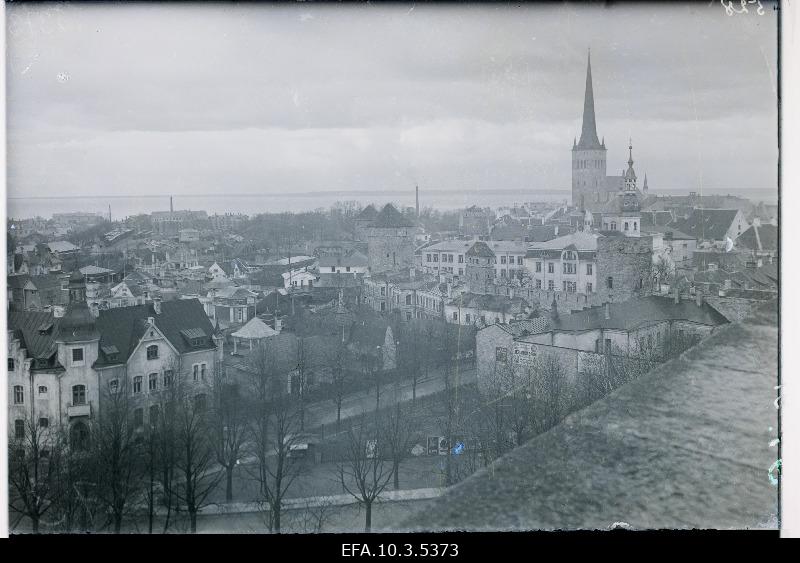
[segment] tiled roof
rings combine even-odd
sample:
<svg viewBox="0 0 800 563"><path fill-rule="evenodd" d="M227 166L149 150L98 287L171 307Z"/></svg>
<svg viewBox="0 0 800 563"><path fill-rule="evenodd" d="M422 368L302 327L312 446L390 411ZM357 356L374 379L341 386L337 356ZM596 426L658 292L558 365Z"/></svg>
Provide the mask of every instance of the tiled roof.
<svg viewBox="0 0 800 563"><path fill-rule="evenodd" d="M685 320L711 326L719 326L728 322L726 318L705 301L699 308L694 300L688 301L683 299L676 305L672 297L650 296L607 305L610 309L610 319L605 319L605 306L595 307L560 317L552 322L553 329L560 331L581 331L601 328L608 329L631 330L651 322L667 320Z"/></svg>
<svg viewBox="0 0 800 563"><path fill-rule="evenodd" d="M184 353L197 350L215 348L210 336L215 330L198 299L180 299L161 303L161 314L156 314L152 304L116 308L100 311L99 316L96 320L96 326L101 335L101 346L116 346L119 351L117 360L108 360L101 354L97 364L114 364L126 361L144 334L148 317L153 317L156 326L180 353ZM200 329L207 335L203 346L195 347L181 334L181 330Z"/></svg>
<svg viewBox="0 0 800 563"><path fill-rule="evenodd" d="M764 251L776 251L778 247L778 227L770 224L763 224L759 226L752 225L739 236L736 241L737 246L753 250Z"/></svg>
<svg viewBox="0 0 800 563"><path fill-rule="evenodd" d="M321 256L319 259L319 267L345 266L358 267L363 267L368 265L368 258L358 251L353 251L340 254L333 254Z"/></svg>
<svg viewBox="0 0 800 563"><path fill-rule="evenodd" d="M532 243L528 246L530 250L561 250L572 245L578 250L583 251L596 251L598 235L588 233L584 231L580 231L566 235L558 237L547 241Z"/></svg>
<svg viewBox="0 0 800 563"><path fill-rule="evenodd" d="M699 239L712 240L723 240L731 226L738 212L736 209L693 209L693 211L688 219L675 222L676 229Z"/></svg>
<svg viewBox="0 0 800 563"><path fill-rule="evenodd" d="M386 204L379 214L376 217L372 224L372 227L379 228L396 228L415 227L414 223L405 217L391 204Z"/></svg>
<svg viewBox="0 0 800 563"><path fill-rule="evenodd" d="M370 221L374 220L378 213L374 205L370 204L360 212L356 219L359 220L363 220Z"/></svg>
<svg viewBox="0 0 800 563"><path fill-rule="evenodd" d="M58 331L58 325L61 319L55 318L52 313L25 311L27 312L8 312L8 329L14 331L16 336L21 337L22 343L30 357L43 359L51 357L56 351L55 336ZM44 332L40 329L51 327L48 331Z"/></svg>
<svg viewBox="0 0 800 563"><path fill-rule="evenodd" d="M458 297L449 302L448 305L466 308L475 308L481 310L497 312L507 312L520 311L529 305L527 301L520 297L509 297L502 295L493 295L469 293L463 293Z"/></svg>
<svg viewBox="0 0 800 563"><path fill-rule="evenodd" d="M488 243L482 241L478 241L473 244L466 253L467 256L489 257L493 257L496 255L487 244Z"/></svg>

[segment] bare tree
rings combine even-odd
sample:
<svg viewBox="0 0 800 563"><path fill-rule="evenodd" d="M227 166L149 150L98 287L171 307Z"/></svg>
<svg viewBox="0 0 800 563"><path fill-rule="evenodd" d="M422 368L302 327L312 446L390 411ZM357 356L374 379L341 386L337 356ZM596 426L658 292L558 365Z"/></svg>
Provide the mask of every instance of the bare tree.
<svg viewBox="0 0 800 563"><path fill-rule="evenodd" d="M526 383L531 385L532 406L535 413L534 423L538 432L543 432L553 427L563 418L567 404L568 397L567 376L566 371L558 356L553 353L544 353L537 356L529 370L527 370L529 377Z"/></svg>
<svg viewBox="0 0 800 563"><path fill-rule="evenodd" d="M337 343L335 351L333 361L332 379L334 395L333 400L336 406L337 412L337 432L340 430L342 405L346 390L347 376L347 349L343 341Z"/></svg>
<svg viewBox="0 0 800 563"><path fill-rule="evenodd" d="M399 490L399 471L401 463L409 457L414 440L413 423L411 413L404 408L398 399L394 409L389 409L382 427L382 440L387 454L392 463L392 471L395 490Z"/></svg>
<svg viewBox="0 0 800 563"><path fill-rule="evenodd" d="M135 403L123 377L117 388L108 387L102 391L103 397L103 408L99 410L92 432L92 452L97 498L110 515L114 533L120 533L123 520L129 509L131 503L140 492L142 474L145 467L142 462L144 421L143 408L140 403Z"/></svg>
<svg viewBox="0 0 800 563"><path fill-rule="evenodd" d="M62 434L47 426L43 426L31 417L26 420L9 440L8 468L9 502L10 511L30 520L33 533L39 533L41 520L57 501L59 493L59 472L62 468L60 464L61 457L66 453L67 445L64 441Z"/></svg>
<svg viewBox="0 0 800 563"><path fill-rule="evenodd" d="M212 441L216 460L225 470L226 483L225 494L226 502L231 502L233 498L233 480L234 470L239 462L246 435L247 423L242 405L243 401L238 383L227 379L218 365L215 370L212 388L213 405L209 418Z"/></svg>
<svg viewBox="0 0 800 563"><path fill-rule="evenodd" d="M393 474L391 462L386 460L384 443L377 431L378 425L376 421L374 434L368 430L366 416L362 414L356 428L352 427L348 430L344 458L338 465L339 478L344 490L354 498L359 505L365 507L365 531L370 532L372 524L372 508L374 503L390 482Z"/></svg>
<svg viewBox="0 0 800 563"><path fill-rule="evenodd" d="M293 384L292 393L297 393L297 399L299 414L300 431L305 431L306 397L309 385L309 355L306 347L305 338L299 337L297 341L295 371L293 381L297 383L295 392L295 385Z"/></svg>
<svg viewBox="0 0 800 563"><path fill-rule="evenodd" d="M334 514L335 506L332 500L326 497L318 497L304 502L302 508L297 508L292 511L292 521L291 528L295 531L301 533L321 533L325 527L330 521Z"/></svg>
<svg viewBox="0 0 800 563"><path fill-rule="evenodd" d="M284 375L276 365L274 360L277 349L272 343L265 342L259 344L250 357L250 381L251 413L249 429L250 449L257 461L255 469L248 472L258 482L261 497L269 512L268 522L271 531L280 532L283 500L288 489L300 473L301 466L291 452L300 440L298 410L290 394L286 393L281 384Z"/></svg>
<svg viewBox="0 0 800 563"><path fill-rule="evenodd" d="M181 487L175 487L178 500L185 504L189 516L191 533L195 533L197 528L197 513L207 502L208 497L221 480L222 472L214 471L213 464L215 460L213 445L209 430L207 396L204 389L192 396L188 388L182 399L176 406L176 440L178 447L178 454L176 458L176 468L183 482Z"/></svg>

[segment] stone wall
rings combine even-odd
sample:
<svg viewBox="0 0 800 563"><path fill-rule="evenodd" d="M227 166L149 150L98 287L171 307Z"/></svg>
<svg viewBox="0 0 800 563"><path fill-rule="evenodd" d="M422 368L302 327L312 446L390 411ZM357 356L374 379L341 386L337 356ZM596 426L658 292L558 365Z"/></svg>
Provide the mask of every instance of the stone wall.
<svg viewBox="0 0 800 563"><path fill-rule="evenodd" d="M653 238L649 236L637 237L611 236L598 237L597 244L597 292L602 302L622 302L638 296L643 296L651 293L652 285L652 270ZM608 283L609 278L613 279L612 288Z"/></svg>

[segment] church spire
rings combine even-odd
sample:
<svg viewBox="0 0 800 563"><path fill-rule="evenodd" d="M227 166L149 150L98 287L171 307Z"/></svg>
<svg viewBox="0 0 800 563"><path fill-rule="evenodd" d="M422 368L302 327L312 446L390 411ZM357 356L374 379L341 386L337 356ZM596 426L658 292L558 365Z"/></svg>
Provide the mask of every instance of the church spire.
<svg viewBox="0 0 800 563"><path fill-rule="evenodd" d="M595 149L602 148L597 135L596 128L592 81L590 52L589 50L587 61L587 68L585 94L582 128L581 136L578 144L578 148L585 149Z"/></svg>

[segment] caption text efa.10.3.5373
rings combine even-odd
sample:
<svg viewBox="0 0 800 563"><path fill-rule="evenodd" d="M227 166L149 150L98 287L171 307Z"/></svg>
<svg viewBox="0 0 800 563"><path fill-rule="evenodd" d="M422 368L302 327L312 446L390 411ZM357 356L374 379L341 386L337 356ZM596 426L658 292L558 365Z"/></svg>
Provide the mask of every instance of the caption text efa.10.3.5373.
<svg viewBox="0 0 800 563"><path fill-rule="evenodd" d="M414 544L410 543L398 544L382 544L374 545L353 543L351 544L342 544L342 557L426 557L449 556L458 556L459 552L459 545L450 543L428 543Z"/></svg>

